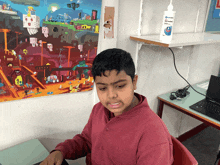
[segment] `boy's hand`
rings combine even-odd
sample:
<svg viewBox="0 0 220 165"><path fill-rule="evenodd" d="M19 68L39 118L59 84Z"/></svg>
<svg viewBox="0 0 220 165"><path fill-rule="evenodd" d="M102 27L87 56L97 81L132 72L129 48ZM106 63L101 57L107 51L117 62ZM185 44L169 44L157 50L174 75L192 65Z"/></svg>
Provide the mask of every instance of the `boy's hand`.
<svg viewBox="0 0 220 165"><path fill-rule="evenodd" d="M53 152L48 156L47 157L40 165L61 165L63 161L63 156L61 152L59 151L55 151Z"/></svg>

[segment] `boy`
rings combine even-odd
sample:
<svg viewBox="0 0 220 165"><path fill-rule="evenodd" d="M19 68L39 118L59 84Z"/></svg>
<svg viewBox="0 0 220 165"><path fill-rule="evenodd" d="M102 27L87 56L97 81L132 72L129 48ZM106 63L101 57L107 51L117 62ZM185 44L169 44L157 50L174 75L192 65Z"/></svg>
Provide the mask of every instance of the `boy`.
<svg viewBox="0 0 220 165"><path fill-rule="evenodd" d="M52 164L60 165L64 159L76 159L85 156L87 165L171 165L173 162L173 146L170 135L164 123L150 108L145 97L137 93L135 93L138 77L135 73L135 67L132 59L130 53L120 49L108 49L98 54L93 62L92 72L96 86L98 96L101 101L94 106L89 119L81 134L78 134L72 139L67 140L62 143L58 144L48 157L44 161L41 165Z"/></svg>

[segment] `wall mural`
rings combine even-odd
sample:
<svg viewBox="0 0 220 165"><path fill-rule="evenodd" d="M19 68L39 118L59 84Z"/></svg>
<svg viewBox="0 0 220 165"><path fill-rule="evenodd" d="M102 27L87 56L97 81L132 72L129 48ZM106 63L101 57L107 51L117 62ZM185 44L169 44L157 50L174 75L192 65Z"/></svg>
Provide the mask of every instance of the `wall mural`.
<svg viewBox="0 0 220 165"><path fill-rule="evenodd" d="M217 1L213 3L216 3L215 6L213 14L213 18L220 18L220 0L215 0ZM212 1L213 1L214 0L212 0Z"/></svg>
<svg viewBox="0 0 220 165"><path fill-rule="evenodd" d="M91 73L92 63L97 53L98 37L99 33L101 6L101 0L14 0L0 0L0 102L14 100L45 96L58 94L79 92L92 90L94 83L93 78Z"/></svg>

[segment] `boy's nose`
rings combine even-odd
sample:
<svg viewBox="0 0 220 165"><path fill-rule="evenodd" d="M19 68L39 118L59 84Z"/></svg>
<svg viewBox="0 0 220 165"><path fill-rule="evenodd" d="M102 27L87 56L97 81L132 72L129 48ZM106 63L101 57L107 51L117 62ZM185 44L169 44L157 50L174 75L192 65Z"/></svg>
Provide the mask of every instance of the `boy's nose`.
<svg viewBox="0 0 220 165"><path fill-rule="evenodd" d="M116 90L110 89L108 91L108 97L112 99L113 98L117 98L118 95L117 94Z"/></svg>

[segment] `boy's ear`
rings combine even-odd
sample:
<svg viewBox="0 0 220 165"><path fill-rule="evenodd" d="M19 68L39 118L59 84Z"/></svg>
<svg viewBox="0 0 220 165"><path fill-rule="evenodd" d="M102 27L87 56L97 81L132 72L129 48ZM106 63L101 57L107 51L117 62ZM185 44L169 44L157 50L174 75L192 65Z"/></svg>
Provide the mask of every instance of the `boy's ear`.
<svg viewBox="0 0 220 165"><path fill-rule="evenodd" d="M133 81L133 85L135 91L137 89L137 85L138 75L135 75Z"/></svg>

